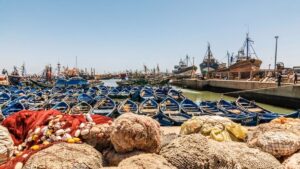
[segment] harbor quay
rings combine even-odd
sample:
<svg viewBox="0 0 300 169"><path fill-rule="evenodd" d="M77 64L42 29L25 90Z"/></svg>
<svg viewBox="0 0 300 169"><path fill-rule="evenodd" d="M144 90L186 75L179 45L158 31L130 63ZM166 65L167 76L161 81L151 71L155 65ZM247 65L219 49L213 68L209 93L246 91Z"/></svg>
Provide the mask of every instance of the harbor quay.
<svg viewBox="0 0 300 169"><path fill-rule="evenodd" d="M259 102L273 105L283 107L294 109L298 109L300 102L300 85L294 85L290 83L283 83L281 87L278 87L276 83L251 81L224 80L214 79L205 80L195 79L182 79L180 80L175 80L171 81L172 85L190 89L199 90L206 90L214 92L222 93L228 96L237 97L241 96L251 100L254 100Z"/></svg>

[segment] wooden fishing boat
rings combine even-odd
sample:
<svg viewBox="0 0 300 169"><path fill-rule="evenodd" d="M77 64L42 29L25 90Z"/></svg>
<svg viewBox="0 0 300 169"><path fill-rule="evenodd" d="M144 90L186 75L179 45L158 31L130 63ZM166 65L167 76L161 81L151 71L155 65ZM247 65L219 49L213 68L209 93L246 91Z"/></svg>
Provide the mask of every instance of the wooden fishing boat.
<svg viewBox="0 0 300 169"><path fill-rule="evenodd" d="M156 115L152 117L152 118L160 123L160 126L172 126L176 125L172 119L166 115L161 112Z"/></svg>
<svg viewBox="0 0 300 169"><path fill-rule="evenodd" d="M116 103L110 98L105 96L97 100L97 102L93 108L92 113L95 114L106 116L109 116L116 111Z"/></svg>
<svg viewBox="0 0 300 169"><path fill-rule="evenodd" d="M69 114L87 114L91 113L92 107L91 105L85 102L79 102L77 105L73 106L69 112Z"/></svg>
<svg viewBox="0 0 300 169"><path fill-rule="evenodd" d="M131 98L130 99L134 101L139 101L140 100L140 96L139 93L140 95L140 90L142 90L138 87L133 87L132 89L131 87L130 94Z"/></svg>
<svg viewBox="0 0 300 169"><path fill-rule="evenodd" d="M7 104L10 100L11 98L9 94L5 93L1 93L0 96L0 108Z"/></svg>
<svg viewBox="0 0 300 169"><path fill-rule="evenodd" d="M79 95L78 96L77 98L78 102L85 102L91 105L94 104L94 100L93 97L92 97L87 94L83 93Z"/></svg>
<svg viewBox="0 0 300 169"><path fill-rule="evenodd" d="M180 103L181 111L181 112L191 116L199 116L203 114L204 114L202 110L196 103L191 100L186 98L187 99L185 99Z"/></svg>
<svg viewBox="0 0 300 169"><path fill-rule="evenodd" d="M138 112L138 105L136 103L129 99L127 99L122 102L120 104L117 109L119 114L128 113L133 113L137 114Z"/></svg>
<svg viewBox="0 0 300 169"><path fill-rule="evenodd" d="M160 112L159 108L159 104L153 99L147 98L149 99L144 100L139 106L139 114L146 115L152 117L156 115Z"/></svg>
<svg viewBox="0 0 300 169"><path fill-rule="evenodd" d="M51 109L60 111L60 112L64 113L68 113L70 109L70 108L69 104L63 101L61 102L60 102L53 106Z"/></svg>
<svg viewBox="0 0 300 169"><path fill-rule="evenodd" d="M178 102L174 99L169 97L167 97L159 104L160 108L160 111L165 115L171 119L174 123L174 125L180 125L187 120L190 119L190 116L186 114L181 113L180 110L180 106Z"/></svg>
<svg viewBox="0 0 300 169"><path fill-rule="evenodd" d="M34 94L36 95L33 95L28 98L26 103L24 104L22 105L24 105L26 109L31 110L36 110L34 111L42 110L44 109L45 101L45 99L41 96L43 95Z"/></svg>
<svg viewBox="0 0 300 169"><path fill-rule="evenodd" d="M247 125L252 126L257 124L258 119L254 116L242 114L236 114L230 113L225 110L218 108L217 103L218 102L207 101L203 101L200 103L200 107L204 112L205 113L209 115L215 115L223 117L226 117L233 121L237 123L241 123L243 125Z"/></svg>
<svg viewBox="0 0 300 169"><path fill-rule="evenodd" d="M242 125L249 126L256 126L258 123L258 119L257 114L249 112L246 112L241 109L240 108L225 100L222 99L218 101L217 106L220 109L227 113L227 116L230 116L235 118L235 122L241 123Z"/></svg>
<svg viewBox="0 0 300 169"><path fill-rule="evenodd" d="M124 89L118 93L117 96L118 99L126 99L130 97L130 91L126 89Z"/></svg>
<svg viewBox="0 0 300 169"><path fill-rule="evenodd" d="M4 116L6 117L14 113L18 112L22 110L26 110L25 109L24 105L17 101L18 102L13 102L10 104L9 104L3 108L2 109L1 111Z"/></svg>
<svg viewBox="0 0 300 169"><path fill-rule="evenodd" d="M94 97L97 95L97 90L93 89L94 88L89 88L87 92L86 93L87 95L93 98Z"/></svg>
<svg viewBox="0 0 300 169"><path fill-rule="evenodd" d="M108 97L113 98L111 99L117 98L118 94L120 91L115 88L114 88L108 92Z"/></svg>
<svg viewBox="0 0 300 169"><path fill-rule="evenodd" d="M29 79L31 83L39 87L44 88L52 88L54 85L50 83L43 82L34 80L33 79Z"/></svg>
<svg viewBox="0 0 300 169"><path fill-rule="evenodd" d="M174 99L178 102L184 101L183 100L187 97L183 96L183 95L181 91L173 89L170 89L168 92L168 96Z"/></svg>
<svg viewBox="0 0 300 169"><path fill-rule="evenodd" d="M156 98L154 96L153 90L148 88L143 88L140 92L140 98L143 100L152 99Z"/></svg>
<svg viewBox="0 0 300 169"><path fill-rule="evenodd" d="M299 118L299 116L300 112L298 111L293 112L288 114L281 114L275 113L265 109L262 107L256 104L255 101L250 101L244 98L240 97L235 102L238 107L243 110L248 112L255 113L257 114L259 119L259 123L265 123L270 121L276 118L281 117Z"/></svg>
<svg viewBox="0 0 300 169"><path fill-rule="evenodd" d="M109 92L108 88L106 86L103 86L99 87L99 94L103 95L107 95Z"/></svg>
<svg viewBox="0 0 300 169"><path fill-rule="evenodd" d="M72 95L66 95L62 100L62 101L67 103L70 107L72 107L78 103L78 96L75 96L71 94Z"/></svg>
<svg viewBox="0 0 300 169"><path fill-rule="evenodd" d="M232 56L231 61L233 63L230 63L229 70L232 73L237 72L235 73L244 72L255 72L259 71L262 61L257 57L256 53L253 48L252 44L253 42L250 38L248 32L246 35L246 39L243 46L238 52L237 56L235 58L235 62L233 62L234 58ZM253 55L255 56L252 56Z"/></svg>
<svg viewBox="0 0 300 169"><path fill-rule="evenodd" d="M268 122L276 118L281 117L278 114L274 113L263 108L257 105L254 101L250 101L241 97L239 97L235 102L238 107L243 110L248 112L255 113L257 114L259 119L259 123L263 123Z"/></svg>
<svg viewBox="0 0 300 169"><path fill-rule="evenodd" d="M203 112L207 114L208 115L212 115L225 116L223 115L227 113L223 111L218 108L217 109L216 102L208 101L201 101L199 105L199 106Z"/></svg>
<svg viewBox="0 0 300 169"><path fill-rule="evenodd" d="M167 97L167 93L161 88L159 88L155 90L154 93L155 97L158 102L160 102L166 98Z"/></svg>
<svg viewBox="0 0 300 169"><path fill-rule="evenodd" d="M102 99L106 98L107 96L101 94L99 95L98 95L95 97L94 98L95 101L97 102Z"/></svg>

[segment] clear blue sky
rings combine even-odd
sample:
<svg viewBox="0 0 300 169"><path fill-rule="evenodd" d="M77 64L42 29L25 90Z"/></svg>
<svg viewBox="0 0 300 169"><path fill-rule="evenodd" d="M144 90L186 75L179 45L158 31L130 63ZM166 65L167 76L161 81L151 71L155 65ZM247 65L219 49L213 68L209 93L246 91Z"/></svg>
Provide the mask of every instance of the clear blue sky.
<svg viewBox="0 0 300 169"><path fill-rule="evenodd" d="M300 65L300 1L296 0L206 0L105 0L18 0L0 0L0 69L6 67L10 72L14 64L19 66L25 61L28 72L39 73L46 64L56 65L59 60L64 65L75 66L75 56L78 56L78 64L80 68L95 67L97 73L114 72L127 69L142 69L144 63L153 68L158 62L162 70L172 69L173 65L178 63L179 59L187 54L194 58L197 65L201 62L206 50L207 42L211 43L213 53L217 59L225 62L226 51L236 52L242 45L249 26L250 35L255 42L254 47L258 55L263 61L263 67L268 67L268 63L273 65L275 43L274 36L279 34L278 60L284 62L287 66Z"/></svg>

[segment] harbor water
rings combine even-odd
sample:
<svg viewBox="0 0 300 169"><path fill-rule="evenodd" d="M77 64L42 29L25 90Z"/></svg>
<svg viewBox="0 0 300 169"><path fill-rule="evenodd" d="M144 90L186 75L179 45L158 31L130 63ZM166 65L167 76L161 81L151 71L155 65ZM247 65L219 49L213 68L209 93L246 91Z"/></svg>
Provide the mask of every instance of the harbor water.
<svg viewBox="0 0 300 169"><path fill-rule="evenodd" d="M207 100L212 101L216 101L222 98L229 101L235 101L237 98L226 96L219 93L207 91L199 91L195 90L187 89L177 87L173 87L179 89L183 92L184 96L185 96L192 100L196 102L207 101ZM294 111L296 110L293 110L276 106L257 102L257 104L264 108L273 112L280 113L289 113ZM117 86L116 82L120 80L118 79L112 79L108 80L103 80L104 84L108 86Z"/></svg>

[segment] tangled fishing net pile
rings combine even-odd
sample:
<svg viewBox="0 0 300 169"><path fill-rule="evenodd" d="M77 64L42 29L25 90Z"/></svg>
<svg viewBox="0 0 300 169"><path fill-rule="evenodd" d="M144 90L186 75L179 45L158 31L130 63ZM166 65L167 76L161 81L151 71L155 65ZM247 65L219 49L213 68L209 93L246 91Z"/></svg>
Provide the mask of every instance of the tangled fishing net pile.
<svg viewBox="0 0 300 169"><path fill-rule="evenodd" d="M113 121L109 118L95 115L66 115L56 111L34 112L26 111L16 113L6 119L0 127L0 162L6 164L0 165L0 169L29 169L34 168L61 169L65 168L84 169L90 169L106 167L120 169L142 169L146 168L185 169L195 169L202 168L213 169L217 168L236 169L293 169L300 168L300 119L278 118L269 123L260 125L250 130L223 117L215 116L206 116L194 117L183 124L179 135L174 133L164 134L156 121L149 117L130 113L126 113L120 116Z"/></svg>
<svg viewBox="0 0 300 169"><path fill-rule="evenodd" d="M256 147L264 151L273 155L278 158L282 157L286 157L291 155L300 150L300 119L279 118L274 120L269 123L259 125L256 129L250 132L248 136L247 142L250 147Z"/></svg>
<svg viewBox="0 0 300 169"><path fill-rule="evenodd" d="M12 157L14 148L14 144L9 132L8 131L5 127L0 125L0 165L7 162L9 159L10 158Z"/></svg>
<svg viewBox="0 0 300 169"><path fill-rule="evenodd" d="M180 133L186 135L195 133L199 133L217 141L244 141L247 135L247 129L239 124L233 122L227 118L222 117L218 116L200 116L198 117L194 117L191 119L183 123Z"/></svg>
<svg viewBox="0 0 300 169"><path fill-rule="evenodd" d="M282 166L276 158L271 155L267 153L262 152L256 149L250 148L244 143L232 142L218 142L214 140L206 138L200 134L193 134L189 135L183 136L174 140L168 145L162 148L160 152L161 155L168 160L171 164L180 169L190 169L207 168L211 169L220 168L244 169L261 168L269 168L276 169L282 168Z"/></svg>
<svg viewBox="0 0 300 169"><path fill-rule="evenodd" d="M129 152L135 150L139 150L152 153L158 152L160 147L161 141L161 134L160 127L159 123L151 118L146 116L142 116L131 113L125 113L119 117L113 122L112 131L110 135L111 141L116 152L123 153Z"/></svg>
<svg viewBox="0 0 300 169"><path fill-rule="evenodd" d="M67 168L82 169L98 169L103 166L102 161L102 156L99 152L89 145L85 144L77 144L59 143L47 148L40 151L31 156L22 169L31 169L35 168L40 169L44 168L51 169Z"/></svg>
<svg viewBox="0 0 300 169"><path fill-rule="evenodd" d="M155 169L153 168L160 169L176 169L176 167L175 167L171 164L163 157L159 155L155 154L142 154L140 155L134 156L126 159L122 161L119 165L120 168L135 169Z"/></svg>

